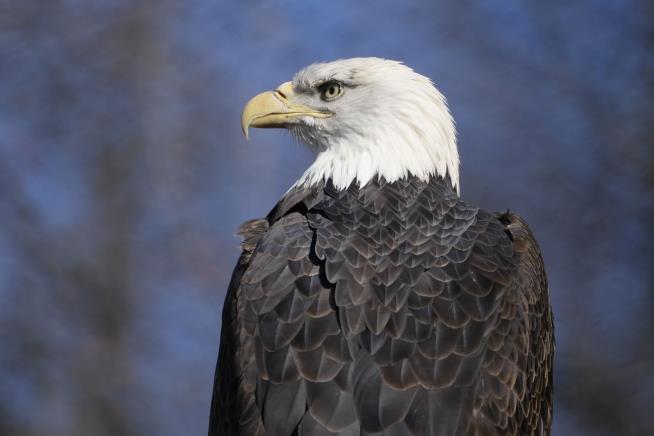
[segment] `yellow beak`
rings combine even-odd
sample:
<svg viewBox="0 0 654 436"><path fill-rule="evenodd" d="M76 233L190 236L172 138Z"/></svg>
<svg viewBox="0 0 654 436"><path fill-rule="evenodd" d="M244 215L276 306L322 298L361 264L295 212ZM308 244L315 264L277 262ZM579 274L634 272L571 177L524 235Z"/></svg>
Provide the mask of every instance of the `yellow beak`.
<svg viewBox="0 0 654 436"><path fill-rule="evenodd" d="M250 100L246 105L242 114L241 124L244 135L248 138L248 127L266 128L285 127L293 123L296 119L307 116L317 118L324 118L331 117L333 112L317 110L305 105L293 103L296 96L293 90L292 82L286 82L280 86L274 91L270 91L259 94Z"/></svg>

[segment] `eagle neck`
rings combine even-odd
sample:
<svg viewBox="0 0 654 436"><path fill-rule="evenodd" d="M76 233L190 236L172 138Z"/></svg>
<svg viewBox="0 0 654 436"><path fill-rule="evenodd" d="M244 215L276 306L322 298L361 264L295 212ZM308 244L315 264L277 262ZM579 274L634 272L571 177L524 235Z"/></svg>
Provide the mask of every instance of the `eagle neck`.
<svg viewBox="0 0 654 436"><path fill-rule="evenodd" d="M292 210L298 209L306 211L322 209L328 204L334 205L341 203L352 205L357 205L367 208L372 206L380 211L385 207L390 205L387 199L392 199L393 207L397 208L412 202L424 190L438 195L429 195L431 202L437 203L441 201L454 202L458 201L458 195L449 177L433 176L427 180L423 180L415 176L410 175L404 178L390 182L382 177L376 177L364 185L355 182L345 189L339 189L332 179L323 180L310 187L304 186L295 186L288 191L268 218L274 220Z"/></svg>
<svg viewBox="0 0 654 436"><path fill-rule="evenodd" d="M428 135L418 128L409 129L403 128L398 123L398 127L371 131L366 136L348 135L342 138L337 136L324 143L318 137L306 142L315 153L315 160L294 185L311 187L330 180L337 189L342 190L348 189L352 185L364 186L374 179L383 179L389 183L414 176L423 181L428 181L434 177L447 178L458 193L459 181L459 159L454 130L438 130Z"/></svg>

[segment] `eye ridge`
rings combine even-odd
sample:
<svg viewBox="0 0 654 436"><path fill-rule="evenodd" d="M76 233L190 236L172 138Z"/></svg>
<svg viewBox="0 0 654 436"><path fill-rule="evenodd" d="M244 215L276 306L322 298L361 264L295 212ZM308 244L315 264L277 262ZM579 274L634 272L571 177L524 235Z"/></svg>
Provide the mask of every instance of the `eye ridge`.
<svg viewBox="0 0 654 436"><path fill-rule="evenodd" d="M334 80L330 80L320 85L318 88L320 92L322 100L329 101L334 100L342 95L344 88L342 83Z"/></svg>

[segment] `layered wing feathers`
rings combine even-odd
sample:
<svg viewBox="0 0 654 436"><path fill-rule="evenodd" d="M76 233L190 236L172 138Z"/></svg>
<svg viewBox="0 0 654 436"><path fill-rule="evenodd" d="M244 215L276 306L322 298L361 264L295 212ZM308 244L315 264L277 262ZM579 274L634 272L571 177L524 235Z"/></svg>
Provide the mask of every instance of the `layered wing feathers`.
<svg viewBox="0 0 654 436"><path fill-rule="evenodd" d="M513 214L495 216L461 202L447 183L439 179L427 183L412 178L389 184L379 182L338 192L329 184L319 191L289 194L294 200L283 203L269 216L270 227L262 234L242 271L237 271L230 293L237 296L237 312L226 310L218 371L216 395L222 399L224 390L235 390L213 414L239 413L240 433L228 429L229 418L216 419L212 426L223 425L223 434L301 435L306 434L386 434L409 435L548 434L551 423L551 357L553 348L550 313L543 267L537 247L525 223ZM224 406L230 400L246 409Z"/></svg>

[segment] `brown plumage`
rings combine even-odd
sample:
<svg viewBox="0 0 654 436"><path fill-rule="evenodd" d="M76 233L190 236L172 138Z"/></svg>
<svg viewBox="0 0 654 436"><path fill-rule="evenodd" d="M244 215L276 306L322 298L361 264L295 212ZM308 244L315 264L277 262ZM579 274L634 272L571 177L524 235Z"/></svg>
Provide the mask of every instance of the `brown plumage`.
<svg viewBox="0 0 654 436"><path fill-rule="evenodd" d="M549 435L552 421L552 387L553 325L545 274L539 248L526 223L514 213L492 214L461 202L448 181L436 176L427 182L411 177L390 183L375 179L360 189L356 184L339 192L329 181L309 189L295 188L286 195L265 220L248 221L240 230L245 242L225 300L220 348L211 411L209 435L429 435Z"/></svg>

